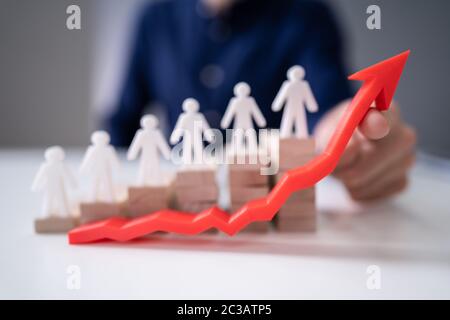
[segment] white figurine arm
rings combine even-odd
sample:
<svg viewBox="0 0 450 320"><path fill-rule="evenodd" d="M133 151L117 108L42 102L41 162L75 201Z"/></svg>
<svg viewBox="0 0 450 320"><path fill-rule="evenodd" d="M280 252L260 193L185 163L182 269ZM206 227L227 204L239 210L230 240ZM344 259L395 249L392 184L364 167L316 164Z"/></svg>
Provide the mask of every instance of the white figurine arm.
<svg viewBox="0 0 450 320"><path fill-rule="evenodd" d="M91 146L89 146L83 159L79 170L81 172L87 172L92 163L93 151L94 153L93 147Z"/></svg>
<svg viewBox="0 0 450 320"><path fill-rule="evenodd" d="M127 159L130 160L135 160L137 157L140 150L142 146L142 129L139 129L134 137L130 146L127 153Z"/></svg>
<svg viewBox="0 0 450 320"><path fill-rule="evenodd" d="M229 103L220 124L221 128L224 129L229 128L229 127L234 116L235 116L236 108L235 98L232 98Z"/></svg>
<svg viewBox="0 0 450 320"><path fill-rule="evenodd" d="M254 119L258 127L265 127L266 125L266 121L264 117L255 100L252 97L251 111Z"/></svg>
<svg viewBox="0 0 450 320"><path fill-rule="evenodd" d="M306 82L304 83L305 89L304 93L305 95L305 104L308 111L313 113L318 111L318 105L316 100L313 94L310 86L308 82Z"/></svg>
<svg viewBox="0 0 450 320"><path fill-rule="evenodd" d="M281 110L285 101L287 94L289 81L284 81L272 104L272 111L277 112Z"/></svg>
<svg viewBox="0 0 450 320"><path fill-rule="evenodd" d="M170 143L172 144L176 144L181 138L183 134L184 130L183 131L184 123L184 115L180 115L177 121L174 129L170 137Z"/></svg>
<svg viewBox="0 0 450 320"><path fill-rule="evenodd" d="M169 160L171 155L171 150L169 146L163 136L159 130L156 133L156 139L157 145L161 153L165 159Z"/></svg>
<svg viewBox="0 0 450 320"><path fill-rule="evenodd" d="M47 165L43 164L44 165L41 165L36 175L32 184L31 190L34 192L41 190L45 182L46 178Z"/></svg>
<svg viewBox="0 0 450 320"><path fill-rule="evenodd" d="M209 124L203 114L201 114L200 121L201 119L203 133L206 140L207 141L211 143L214 141L214 134L209 125Z"/></svg>

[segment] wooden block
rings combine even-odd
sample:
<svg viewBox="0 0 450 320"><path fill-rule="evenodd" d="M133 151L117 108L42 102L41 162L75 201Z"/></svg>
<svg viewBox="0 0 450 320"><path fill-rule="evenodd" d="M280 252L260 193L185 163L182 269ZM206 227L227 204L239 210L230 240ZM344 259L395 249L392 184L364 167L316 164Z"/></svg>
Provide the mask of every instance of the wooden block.
<svg viewBox="0 0 450 320"><path fill-rule="evenodd" d="M258 167L264 166L260 163L261 159L261 155L257 153L245 153L241 152L243 153L225 154L226 158L226 164L231 165L255 166L260 166Z"/></svg>
<svg viewBox="0 0 450 320"><path fill-rule="evenodd" d="M194 213L199 213L214 206L218 206L216 202L198 202L194 203L182 203L178 204L177 209L183 211Z"/></svg>
<svg viewBox="0 0 450 320"><path fill-rule="evenodd" d="M168 208L171 209L175 209L177 208L177 204L175 192L172 192L170 195L169 199L168 200Z"/></svg>
<svg viewBox="0 0 450 320"><path fill-rule="evenodd" d="M146 187L128 187L128 202L133 204L138 203L149 203L153 204L157 203L162 205L166 204L170 195L171 190L171 186L150 186Z"/></svg>
<svg viewBox="0 0 450 320"><path fill-rule="evenodd" d="M280 153L280 159L282 155L292 156L298 156L315 154L315 139L313 138L304 139L292 138L287 138L285 139L280 139L279 149Z"/></svg>
<svg viewBox="0 0 450 320"><path fill-rule="evenodd" d="M105 219L116 216L120 216L124 215L126 204L125 202L111 203L107 203L100 202L96 203L80 203L80 220L81 224Z"/></svg>
<svg viewBox="0 0 450 320"><path fill-rule="evenodd" d="M182 170L178 171L174 183L174 188L184 187L204 185L216 185L216 174L215 170L209 169L202 170Z"/></svg>
<svg viewBox="0 0 450 320"><path fill-rule="evenodd" d="M266 221L256 221L258 222L253 222L246 226L241 232L246 233L265 233L269 231L270 231L271 225L271 223Z"/></svg>
<svg viewBox="0 0 450 320"><path fill-rule="evenodd" d="M317 225L317 220L315 216L314 218L310 218L298 219L297 218L291 219L277 219L276 223L275 224L277 230L281 232L312 232L316 231Z"/></svg>
<svg viewBox="0 0 450 320"><path fill-rule="evenodd" d="M290 199L288 199L288 201L283 205L282 210L284 209L294 211L310 212L314 212L316 208L316 204L314 200L298 201Z"/></svg>
<svg viewBox="0 0 450 320"><path fill-rule="evenodd" d="M306 189L295 192L291 195L283 205L278 214L277 213L277 218L282 217L303 217L312 216L316 215L316 197L315 186L310 188ZM282 175L278 175L279 178Z"/></svg>
<svg viewBox="0 0 450 320"><path fill-rule="evenodd" d="M125 207L125 211L128 216L132 217L136 217L144 215L163 209L169 208L171 192L171 185L165 186L159 186L137 187L130 187L128 190L128 200Z"/></svg>
<svg viewBox="0 0 450 320"><path fill-rule="evenodd" d="M126 211L126 215L129 217L133 218L149 214L159 210L168 209L170 205L166 204L162 205L158 204L159 205L145 204L146 205L138 204L134 204L132 205L128 205Z"/></svg>
<svg viewBox="0 0 450 320"><path fill-rule="evenodd" d="M317 155L313 152L308 154L295 154L295 152L290 152L292 153L286 152L282 153L280 153L279 159L279 163L281 164L284 162L290 161L292 159L298 159L298 163L299 163L303 164L307 162L311 159L315 157Z"/></svg>
<svg viewBox="0 0 450 320"><path fill-rule="evenodd" d="M313 138L305 139L290 138L280 140L280 148L278 161L278 165L281 172L300 166L305 164L315 157L315 143Z"/></svg>
<svg viewBox="0 0 450 320"><path fill-rule="evenodd" d="M279 172L283 173L281 172L287 171L294 168L299 167L304 165L313 159L316 156L313 154L309 156L302 155L304 156L288 156L280 157L278 165L279 167Z"/></svg>
<svg viewBox="0 0 450 320"><path fill-rule="evenodd" d="M266 166L259 163L243 163L241 164L236 162L234 163L229 163L228 166L229 170L248 170L260 172L262 168L266 167Z"/></svg>
<svg viewBox="0 0 450 320"><path fill-rule="evenodd" d="M34 221L35 233L66 233L79 225L79 219L75 217L48 217L46 218L39 218Z"/></svg>
<svg viewBox="0 0 450 320"><path fill-rule="evenodd" d="M216 202L218 197L218 190L216 185L198 185L200 186L184 187L180 187L175 189L176 198L178 203L182 203L205 202Z"/></svg>
<svg viewBox="0 0 450 320"><path fill-rule="evenodd" d="M233 186L230 186L230 199L232 204L237 203L243 203L248 201L266 196L268 194L269 190L268 186L247 187L235 186L231 185Z"/></svg>
<svg viewBox="0 0 450 320"><path fill-rule="evenodd" d="M269 176L265 175L261 175L260 170L258 169L231 168L230 168L229 173L229 182L230 186L264 186L268 185Z"/></svg>
<svg viewBox="0 0 450 320"><path fill-rule="evenodd" d="M289 197L285 204L287 205L292 204L294 205L306 203L314 203L315 201L315 187L311 187L311 188L306 189L295 192Z"/></svg>
<svg viewBox="0 0 450 320"><path fill-rule="evenodd" d="M284 205L279 211L277 215L277 219L290 218L299 218L312 217L316 216L317 212L316 211L315 203L306 203L308 204L304 204L293 206L294 205L288 206Z"/></svg>
<svg viewBox="0 0 450 320"><path fill-rule="evenodd" d="M309 189L303 190L296 192L290 196L283 206L280 210L277 216L280 220L283 217L291 218L300 217L310 217L316 215L316 211L315 192L314 187Z"/></svg>

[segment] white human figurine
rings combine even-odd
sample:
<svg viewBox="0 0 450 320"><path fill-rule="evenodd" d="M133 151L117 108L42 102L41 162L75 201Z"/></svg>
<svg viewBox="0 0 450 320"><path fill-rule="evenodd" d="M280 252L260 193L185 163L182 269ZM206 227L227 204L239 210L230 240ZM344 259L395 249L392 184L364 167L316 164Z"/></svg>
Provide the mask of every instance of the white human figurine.
<svg viewBox="0 0 450 320"><path fill-rule="evenodd" d="M232 143L234 144L235 150L245 150L244 143L245 137L247 137L247 145L250 152L256 153L258 147L257 142L256 131L254 130L253 119L259 127L266 127L266 121L257 104L253 97L250 96L251 89L249 85L243 81L235 85L234 90L235 97L232 98L229 103L227 109L221 122L221 128L224 129L228 128L234 117L234 124L233 129L236 129Z"/></svg>
<svg viewBox="0 0 450 320"><path fill-rule="evenodd" d="M295 137L300 138L308 138L308 132L307 121L305 107L310 112L318 112L318 106L308 82L304 80L305 72L304 68L296 65L290 68L287 73L288 79L283 84L272 105L272 110L276 112L280 111L283 107L285 105L280 128L280 138L288 138L293 136L293 132L295 127Z"/></svg>
<svg viewBox="0 0 450 320"><path fill-rule="evenodd" d="M87 151L80 167L80 172L91 174L93 177L93 188L91 196L93 201L112 202L116 200L112 178L112 171L120 168L118 157L113 147L109 144L110 140L108 133L101 131L96 131L91 136L92 145L88 147Z"/></svg>
<svg viewBox="0 0 450 320"><path fill-rule="evenodd" d="M63 149L58 146L49 147L45 152L45 161L41 166L32 184L32 191L36 192L41 190L45 190L42 213L43 217L51 217L55 216L62 217L70 217L71 213L67 193L67 187L75 188L76 184L75 180L71 172L64 162L65 154Z"/></svg>
<svg viewBox="0 0 450 320"><path fill-rule="evenodd" d="M208 142L213 142L213 137L212 132L206 119L203 114L199 112L199 103L194 98L189 98L183 101L182 108L184 112L180 114L174 129L170 137L170 143L175 144L179 142L181 138L183 138L182 145L182 161L184 165L201 164L203 157L203 135Z"/></svg>
<svg viewBox="0 0 450 320"><path fill-rule="evenodd" d="M168 161L170 158L170 149L158 127L158 119L152 115L144 115L141 120L141 129L138 130L134 138L128 151L127 158L129 160L135 160L141 151L141 157L138 178L138 184L142 186L159 185L163 182L159 166L159 158L160 152Z"/></svg>

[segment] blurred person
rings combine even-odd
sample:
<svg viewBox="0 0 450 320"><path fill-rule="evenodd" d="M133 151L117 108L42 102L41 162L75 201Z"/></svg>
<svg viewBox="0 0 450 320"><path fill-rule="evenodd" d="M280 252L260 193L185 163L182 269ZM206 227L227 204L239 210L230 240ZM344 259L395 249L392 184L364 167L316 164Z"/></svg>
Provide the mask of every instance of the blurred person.
<svg viewBox="0 0 450 320"><path fill-rule="evenodd" d="M270 106L286 76L286 72L292 65L300 65L306 69L306 77L319 104L319 111L308 115L309 130L314 132L319 148L324 147L353 94L347 76L342 55L343 42L335 19L328 7L319 1L300 0L167 0L152 2L145 7L139 19L126 77L117 106L106 122L113 144L119 146L128 146L139 127L139 121L145 108L155 102L163 105L172 129L178 117L181 104L186 97L194 97L198 100L211 127L218 128L235 84L241 81L247 82L252 88L252 93L267 121L268 128L280 128L281 113L272 113ZM402 121L397 106L393 106L389 111L383 112L373 109L369 111L351 141L334 173L346 186L351 196L356 200L365 201L386 198L404 190L407 184L407 174L414 161L415 132Z"/></svg>

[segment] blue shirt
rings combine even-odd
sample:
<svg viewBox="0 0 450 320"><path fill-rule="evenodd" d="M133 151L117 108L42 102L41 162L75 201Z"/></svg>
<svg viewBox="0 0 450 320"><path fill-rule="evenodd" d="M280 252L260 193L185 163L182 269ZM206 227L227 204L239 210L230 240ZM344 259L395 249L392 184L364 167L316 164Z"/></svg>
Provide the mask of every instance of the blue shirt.
<svg viewBox="0 0 450 320"><path fill-rule="evenodd" d="M184 98L193 97L199 101L200 108L213 128L217 128L233 93L233 86L243 80L251 86L251 95L255 98L267 121L269 127L279 128L282 112L273 113L270 108L273 100L286 77L286 72L292 65L299 64L306 69L306 77L318 102L320 111L308 116L310 130L326 111L341 101L352 96L341 55L341 40L334 17L324 4L314 1L292 0L239 0L228 10L219 16L210 16L200 0L173 0L153 3L144 8L138 24L127 73L117 106L107 120L106 125L114 145L128 146L139 127L139 121L145 108L155 101L166 109L169 124L173 127L181 111L181 106Z"/></svg>

